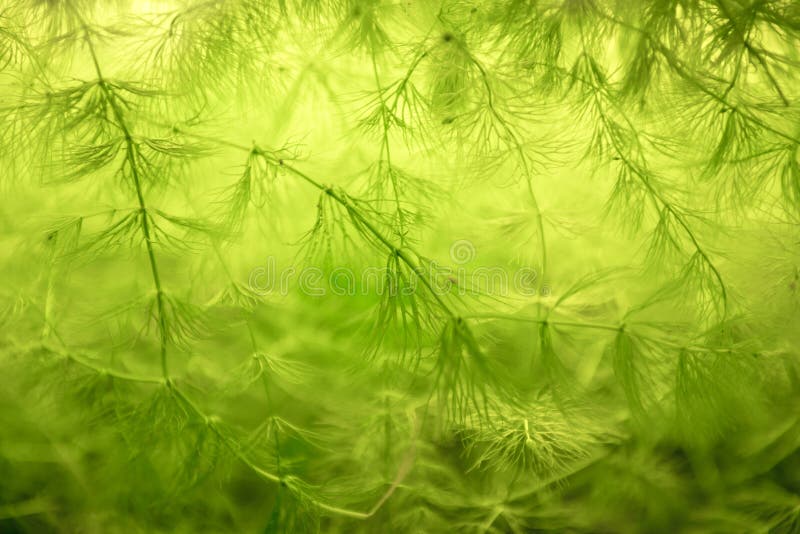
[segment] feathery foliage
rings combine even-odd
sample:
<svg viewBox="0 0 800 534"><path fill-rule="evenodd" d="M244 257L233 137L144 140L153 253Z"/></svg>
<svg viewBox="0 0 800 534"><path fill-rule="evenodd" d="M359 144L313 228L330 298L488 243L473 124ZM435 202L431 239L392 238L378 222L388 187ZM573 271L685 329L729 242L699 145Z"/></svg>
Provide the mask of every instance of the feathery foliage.
<svg viewBox="0 0 800 534"><path fill-rule="evenodd" d="M680 532L795 532L799 526L800 414L800 7L792 0L653 0L643 3L603 0L390 2L386 0L190 0L173 1L21 0L0 4L0 272L6 282L0 294L0 530L11 532Z"/></svg>

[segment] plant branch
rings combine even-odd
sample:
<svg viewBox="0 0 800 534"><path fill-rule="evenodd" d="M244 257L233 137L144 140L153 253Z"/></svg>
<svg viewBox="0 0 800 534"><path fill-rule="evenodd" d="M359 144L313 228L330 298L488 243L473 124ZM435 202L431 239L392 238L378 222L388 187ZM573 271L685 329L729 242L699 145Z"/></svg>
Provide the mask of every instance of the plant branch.
<svg viewBox="0 0 800 534"><path fill-rule="evenodd" d="M124 136L126 148L125 153L126 160L130 168L140 212L140 226L145 241L152 278L156 293L157 319L159 329L160 355L162 374L165 380L169 380L169 375L167 357L168 334L164 300L164 294L157 265L148 218L148 213L139 172L136 154L136 148L131 131L126 123L123 112L117 101L116 95L104 78L90 35L89 26L83 21L83 27L85 38L98 79L99 85L108 100L116 120L115 124L120 130ZM76 10L76 15L81 20L80 15Z"/></svg>
<svg viewBox="0 0 800 534"><path fill-rule="evenodd" d="M730 102L727 97L727 93L720 94L705 84L693 73L691 68L683 61L676 57L672 51L648 31L601 10L597 9L597 13L602 17L620 26L636 32L640 34L653 45L655 51L662 55L676 74L699 91L722 105L733 113L737 113L760 128L793 143L800 143L800 138L772 126L754 114Z"/></svg>
<svg viewBox="0 0 800 534"><path fill-rule="evenodd" d="M408 244L404 247L396 245L375 226L350 200L347 194L325 185L283 160L274 158L269 152L256 147L252 148L236 143L193 133L172 125L172 131L198 139L262 156L273 165L280 167L327 195L343 207L374 237L382 244L387 251L398 256L406 265L419 275L423 283L445 313L451 318L455 318L457 314L441 297L432 283L425 274L423 268L409 253L419 256Z"/></svg>

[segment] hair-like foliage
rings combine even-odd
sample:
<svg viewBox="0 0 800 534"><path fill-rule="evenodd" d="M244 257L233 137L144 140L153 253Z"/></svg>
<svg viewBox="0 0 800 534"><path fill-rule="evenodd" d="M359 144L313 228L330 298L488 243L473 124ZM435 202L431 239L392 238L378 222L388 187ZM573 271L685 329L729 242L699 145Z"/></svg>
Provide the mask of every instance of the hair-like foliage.
<svg viewBox="0 0 800 534"><path fill-rule="evenodd" d="M399 2L387 0L16 0L0 4L0 375L0 532L796 532L800 523L800 70L800 4L794 0L440 0Z"/></svg>

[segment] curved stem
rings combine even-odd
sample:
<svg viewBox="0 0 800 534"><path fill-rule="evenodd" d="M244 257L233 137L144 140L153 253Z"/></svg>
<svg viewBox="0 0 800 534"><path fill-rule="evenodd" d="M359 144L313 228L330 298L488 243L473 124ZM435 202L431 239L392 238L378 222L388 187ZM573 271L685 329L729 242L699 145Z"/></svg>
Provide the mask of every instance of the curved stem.
<svg viewBox="0 0 800 534"><path fill-rule="evenodd" d="M676 57L670 49L648 31L618 18L601 10L596 9L597 13L602 17L620 26L636 32L652 43L653 49L661 55L676 74L685 81L710 98L722 105L733 113L737 113L756 126L781 138L796 143L800 143L800 138L772 126L752 113L736 105L728 100L727 93L720 94L702 82L683 61Z"/></svg>
<svg viewBox="0 0 800 534"><path fill-rule="evenodd" d="M489 81L488 74L484 66L473 56L467 52L469 60L478 69L487 97L487 104L491 113L501 126L517 155L525 178L530 199L536 215L537 229L541 246L541 279L544 280L547 269L547 247L545 239L544 222L539 203L533 187L531 171L520 140L517 135L498 111L494 103L494 91Z"/></svg>
<svg viewBox="0 0 800 534"><path fill-rule="evenodd" d="M735 29L736 34L741 41L742 47L742 51L746 51L755 58L762 67L769 81L772 85L776 93L786 108L791 105L784 93L777 80L772 73L763 55L751 42L752 22L748 26L747 30L742 29L725 3L725 0L719 0L713 3L719 8L721 14L726 18ZM741 54L737 62L736 69L737 75L740 71Z"/></svg>
<svg viewBox="0 0 800 534"><path fill-rule="evenodd" d="M592 91L592 97L604 128L609 132L609 138L616 154L625 167L643 184L649 196L658 209L658 204L671 215L683 230L702 259L712 272L721 292L723 307L723 318L727 313L727 289L719 271L700 244L694 232L685 220L684 216L668 201L664 197L660 192L656 190L648 176L644 174L638 165L634 164L621 145L619 139L612 133L611 124L600 98L602 90L600 83L594 70L591 70L594 80L587 81L581 79L582 82L588 84ZM580 31L583 54L588 57L583 27L581 23ZM632 123L625 113L617 108L623 118L632 132L637 133Z"/></svg>
<svg viewBox="0 0 800 534"><path fill-rule="evenodd" d="M206 414L172 379L166 380L161 378L141 376L121 371L113 370L93 363L88 360L73 353L57 350L53 351L98 374L131 382L162 385L168 387L185 406L191 411L194 416L206 424L209 428L235 457L260 477L270 482L281 483L281 477L262 468L251 461L244 453L239 443L223 431L213 416ZM364 520L373 516L383 506L399 487L412 468L416 455L416 438L418 431L416 418L412 416L413 421L410 447L396 474L392 483L371 508L365 512L335 506L313 499L313 504L318 508L337 515Z"/></svg>
<svg viewBox="0 0 800 534"><path fill-rule="evenodd" d="M424 269L410 256L409 250L418 256L409 246L402 247L397 246L381 232L374 225L346 196L334 189L324 185L305 173L282 160L276 160L268 152L229 141L192 133L173 125L171 127L172 131L197 139L225 146L250 153L255 153L265 158L272 164L279 166L318 190L326 194L347 210L350 215L354 218L383 246L391 253L395 254L410 268L418 274L423 283L446 314L452 318L457 316L454 310L443 300L430 280L425 276Z"/></svg>

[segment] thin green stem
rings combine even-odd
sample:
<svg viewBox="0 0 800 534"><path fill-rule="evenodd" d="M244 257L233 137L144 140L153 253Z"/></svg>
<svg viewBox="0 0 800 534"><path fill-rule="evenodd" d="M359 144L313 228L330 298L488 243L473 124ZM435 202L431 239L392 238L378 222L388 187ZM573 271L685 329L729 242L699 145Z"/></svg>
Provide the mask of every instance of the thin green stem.
<svg viewBox="0 0 800 534"><path fill-rule="evenodd" d="M399 235L401 246L405 244L406 224L405 217L402 209L397 179L392 167L391 155L389 137L390 124L387 117L388 109L384 99L378 71L376 59L374 53L371 53L372 67L380 103L381 108L382 136L381 146L379 158L379 173L383 162L383 155L385 155L388 172L392 187L398 220L399 230Z"/></svg>
<svg viewBox="0 0 800 534"><path fill-rule="evenodd" d="M580 80L584 83L588 83L592 91L592 97L604 127L607 131L615 152L625 166L645 187L657 210L659 204L676 220L687 236L698 254L713 273L721 292L723 307L723 317L727 315L727 291L726 286L719 271L699 242L695 234L683 217L670 202L666 200L660 192L656 190L648 176L643 173L638 165L634 164L620 144L619 139L612 133L611 122L607 115L600 97L602 90L596 74L592 69L592 75L594 79L588 82ZM637 133L632 122L625 113L617 107L618 110L632 132ZM583 54L588 58L588 55L582 23L580 31Z"/></svg>
<svg viewBox="0 0 800 534"><path fill-rule="evenodd" d="M529 195L536 217L537 229L541 246L541 279L544 280L547 269L547 247L545 239L544 222L539 203L533 187L532 173L527 161L522 144L516 134L504 118L502 118L494 103L494 91L490 83L487 71L479 60L467 52L468 58L478 70L487 96L487 104L492 114L501 126L508 137L518 157L526 182Z"/></svg>
<svg viewBox="0 0 800 534"><path fill-rule="evenodd" d="M130 168L140 212L140 225L145 241L152 278L156 293L157 321L159 327L160 357L162 373L165 380L169 380L169 374L167 358L168 332L163 290L157 265L148 217L148 212L145 200L136 157L136 146L131 132L125 120L123 112L118 103L116 95L104 78L90 35L89 27L84 23L85 40L89 49L98 79L99 86L106 96L116 120L115 124L123 134L126 146L125 154L127 162Z"/></svg>
<svg viewBox="0 0 800 534"><path fill-rule="evenodd" d="M508 314L494 314L489 313L485 314L470 314L462 315L463 319L488 320L502 320L554 326L555 327L564 327L594 329L604 330L616 332L620 331L623 325L619 325L585 322L575 322L554 320L547 318L528 317Z"/></svg>
<svg viewBox="0 0 800 534"><path fill-rule="evenodd" d="M199 406L171 381L166 383L176 395L200 420L205 422L212 431L231 452L238 459L256 474L268 481L281 484L281 477L266 470L253 463L244 453L240 445L223 431L213 417L208 416ZM411 447L400 467L394 480L390 486L372 507L366 513L346 508L334 506L312 498L314 506L329 513L355 519L365 520L373 516L395 492L410 471L416 456L416 450L415 446L416 432L416 427L412 436Z"/></svg>
<svg viewBox="0 0 800 534"><path fill-rule="evenodd" d="M374 224L344 196L333 188L324 186L301 171L283 162L284 168L327 194L345 208L355 218L390 252L397 255L401 260L415 272L440 306L450 317L456 317L456 313L451 308L441 297L425 273L423 268L408 253L410 247L400 248L396 246L376 228Z"/></svg>
<svg viewBox="0 0 800 534"><path fill-rule="evenodd" d="M268 481L276 483L281 483L281 477L266 470L253 463L244 453L239 443L224 432L219 426L214 417L207 415L172 379L166 380L160 378L139 376L102 367L94 364L73 354L66 354L61 351L56 351L75 362L101 375L111 376L119 379L133 382L163 385L169 388L186 407L213 432L233 455L256 474ZM318 508L337 515L364 520L374 515L394 493L411 470L416 454L415 442L417 430L415 425L411 438L411 446L400 466L394 480L390 486L367 512L363 512L331 505L317 500L313 500L314 505Z"/></svg>
<svg viewBox="0 0 800 534"><path fill-rule="evenodd" d="M767 77L784 106L788 107L790 103L785 95L778 82L773 75L764 57L753 45L750 39L750 35L752 31L752 23L747 25L748 27L746 31L741 28L726 4L725 0L720 0L714 3L719 8L720 12L733 26L738 37L741 41L744 50L754 57L762 67ZM741 55L736 64L737 75L740 71Z"/></svg>
<svg viewBox="0 0 800 534"><path fill-rule="evenodd" d="M420 256L408 246L401 248L393 244L390 239L377 229L371 221L344 196L333 188L324 185L303 172L282 160L276 160L269 153L258 148L247 147L237 143L192 133L173 125L171 128L174 132L205 141L218 144L250 153L255 152L268 160L272 164L279 166L329 196L346 209L360 223L390 252L396 255L419 276L423 283L440 306L452 318L458 316L441 297L432 283L425 274L423 268L409 255L408 251L414 252L415 255Z"/></svg>
<svg viewBox="0 0 800 534"><path fill-rule="evenodd" d="M129 382L160 385L169 388L199 420L203 421L237 459L260 477L270 482L281 483L281 477L266 470L253 463L245 454L237 441L224 433L217 423L214 417L208 415L188 396L183 392L171 378L143 376L116 370L96 364L87 359L66 350L66 346L54 328L52 328L56 338L64 347L64 351L48 347L48 349L102 376L108 376ZM390 486L367 512L362 512L332 505L316 500L311 500L316 507L329 513L362 520L368 519L377 513L399 487L412 468L416 457L416 438L418 430L415 417L414 422L411 438L411 445L399 467L396 475ZM254 337L252 341L255 347Z"/></svg>
<svg viewBox="0 0 800 534"><path fill-rule="evenodd" d="M87 359L72 352L67 352L50 348L49 349L82 366L90 369L102 376L107 376L125 381L149 384L157 384L161 385L165 384L165 380L161 377L152 377L144 376L117 370L111 368L96 364Z"/></svg>
<svg viewBox="0 0 800 534"><path fill-rule="evenodd" d="M737 113L758 127L793 143L800 143L800 138L772 126L752 113L737 106L728 100L727 93L719 94L701 81L683 61L676 57L670 49L648 31L633 24L629 23L603 11L597 10L598 14L604 18L620 26L639 33L652 43L653 49L660 54L679 77L713 100L721 104L733 113Z"/></svg>

